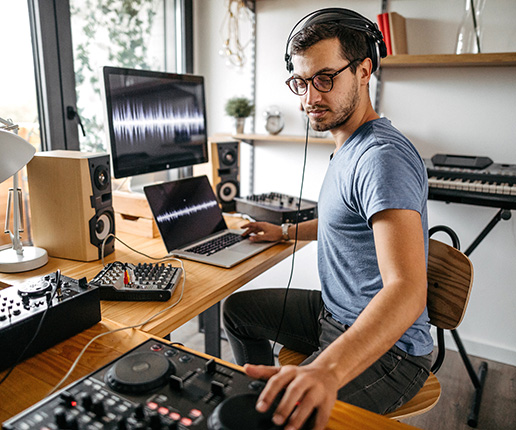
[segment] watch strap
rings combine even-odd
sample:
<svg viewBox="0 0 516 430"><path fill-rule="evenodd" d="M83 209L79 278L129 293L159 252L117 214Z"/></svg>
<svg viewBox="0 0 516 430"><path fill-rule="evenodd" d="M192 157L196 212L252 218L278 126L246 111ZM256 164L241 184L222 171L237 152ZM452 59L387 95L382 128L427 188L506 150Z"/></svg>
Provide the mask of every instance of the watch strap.
<svg viewBox="0 0 516 430"><path fill-rule="evenodd" d="M289 241L290 239L290 237L288 231L289 227L293 225L290 223L283 223L282 225L281 223L282 235L282 239L285 241Z"/></svg>

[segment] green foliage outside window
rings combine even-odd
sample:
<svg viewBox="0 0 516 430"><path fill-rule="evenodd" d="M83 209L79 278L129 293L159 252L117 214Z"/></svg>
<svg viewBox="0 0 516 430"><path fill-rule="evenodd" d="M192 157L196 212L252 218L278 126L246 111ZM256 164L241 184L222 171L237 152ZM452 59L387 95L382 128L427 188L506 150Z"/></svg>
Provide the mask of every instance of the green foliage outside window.
<svg viewBox="0 0 516 430"><path fill-rule="evenodd" d="M106 65L120 67L136 68L156 70L163 69L163 54L160 59L152 58L149 47L156 15L159 8L163 8L163 0L71 0L71 9L74 49L74 62L78 110L86 132L86 138L80 134L81 150L94 152L106 150L106 133L104 129L104 110L101 95L101 68Z"/></svg>

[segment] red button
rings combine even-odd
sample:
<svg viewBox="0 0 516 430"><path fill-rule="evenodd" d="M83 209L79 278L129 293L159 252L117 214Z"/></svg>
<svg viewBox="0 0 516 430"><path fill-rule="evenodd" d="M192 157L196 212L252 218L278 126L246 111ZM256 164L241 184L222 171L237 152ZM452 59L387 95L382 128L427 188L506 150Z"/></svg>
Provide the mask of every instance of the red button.
<svg viewBox="0 0 516 430"><path fill-rule="evenodd" d="M165 407L161 407L158 409L158 413L163 414L161 415L165 415L169 413L169 410Z"/></svg>
<svg viewBox="0 0 516 430"><path fill-rule="evenodd" d="M202 414L203 413L199 410L197 409L193 409L189 412L189 416L194 419L200 417Z"/></svg>
<svg viewBox="0 0 516 430"><path fill-rule="evenodd" d="M157 403L153 402L148 402L147 405L148 408L152 410L153 410L157 409L158 405Z"/></svg>
<svg viewBox="0 0 516 430"><path fill-rule="evenodd" d="M190 418L184 417L183 417L180 422L183 425L188 427L192 424L192 420Z"/></svg>
<svg viewBox="0 0 516 430"><path fill-rule="evenodd" d="M175 421L176 421L180 420L181 416L179 413L175 412L171 412L169 415L169 417Z"/></svg>

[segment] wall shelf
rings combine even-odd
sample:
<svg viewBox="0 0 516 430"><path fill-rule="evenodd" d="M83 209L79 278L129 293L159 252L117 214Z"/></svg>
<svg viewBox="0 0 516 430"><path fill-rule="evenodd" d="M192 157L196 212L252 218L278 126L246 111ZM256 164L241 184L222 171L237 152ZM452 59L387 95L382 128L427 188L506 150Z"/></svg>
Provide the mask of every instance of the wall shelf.
<svg viewBox="0 0 516 430"><path fill-rule="evenodd" d="M459 54L461 55L449 54L421 55L401 55L389 56L381 61L382 68L428 67L468 67L491 66L495 67L504 66L516 66L516 52L511 52L507 53L493 53L471 54Z"/></svg>

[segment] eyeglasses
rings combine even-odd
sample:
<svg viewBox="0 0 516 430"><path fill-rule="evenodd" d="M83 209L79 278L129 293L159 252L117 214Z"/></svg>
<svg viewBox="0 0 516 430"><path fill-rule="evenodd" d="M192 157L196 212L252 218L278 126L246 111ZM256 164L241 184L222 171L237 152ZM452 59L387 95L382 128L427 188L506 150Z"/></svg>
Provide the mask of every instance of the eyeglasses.
<svg viewBox="0 0 516 430"><path fill-rule="evenodd" d="M314 88L321 92L330 92L333 87L333 81L336 76L346 70L354 63L358 61L363 61L363 59L355 59L349 63L343 68L333 73L316 73L310 78L305 79L300 77L291 77L285 82L293 93L300 96L306 94L308 87L308 83L311 81Z"/></svg>

